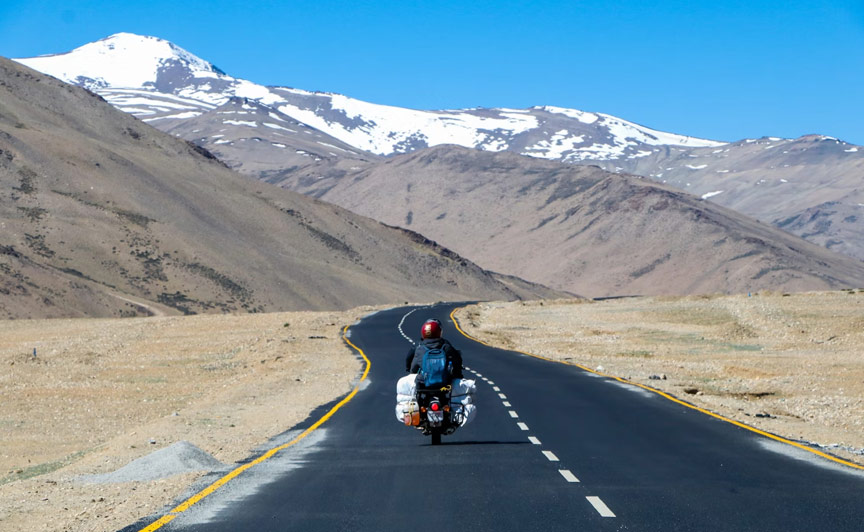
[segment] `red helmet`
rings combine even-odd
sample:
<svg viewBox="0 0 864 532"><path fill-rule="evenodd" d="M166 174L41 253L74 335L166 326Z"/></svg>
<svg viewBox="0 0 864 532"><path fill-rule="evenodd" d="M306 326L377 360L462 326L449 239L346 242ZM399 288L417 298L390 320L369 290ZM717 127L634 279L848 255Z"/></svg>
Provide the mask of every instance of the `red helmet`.
<svg viewBox="0 0 864 532"><path fill-rule="evenodd" d="M436 338L440 338L442 334L442 329L441 322L436 319L428 319L423 325L421 329L421 339Z"/></svg>

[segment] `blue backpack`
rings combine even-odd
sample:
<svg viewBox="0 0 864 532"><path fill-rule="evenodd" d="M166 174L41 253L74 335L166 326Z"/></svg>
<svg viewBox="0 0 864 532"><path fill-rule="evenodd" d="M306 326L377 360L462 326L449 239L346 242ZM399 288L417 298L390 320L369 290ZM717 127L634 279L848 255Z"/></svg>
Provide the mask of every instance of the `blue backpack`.
<svg viewBox="0 0 864 532"><path fill-rule="evenodd" d="M444 386L450 383L450 373L446 356L442 348L428 348L422 359L419 375L420 379L426 387L439 387Z"/></svg>

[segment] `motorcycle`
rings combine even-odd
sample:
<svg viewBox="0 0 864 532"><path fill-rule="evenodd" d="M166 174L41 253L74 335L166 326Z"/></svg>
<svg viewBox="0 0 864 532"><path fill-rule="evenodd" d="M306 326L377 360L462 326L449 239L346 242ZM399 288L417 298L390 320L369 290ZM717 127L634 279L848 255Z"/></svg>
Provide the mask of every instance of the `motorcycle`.
<svg viewBox="0 0 864 532"><path fill-rule="evenodd" d="M476 413L476 408L472 401L476 389L474 381L466 379L456 379L449 385L437 388L427 388L415 385L415 375L403 377L397 384L397 418L401 419L406 426L413 426L425 436L431 436L431 445L440 445L442 436L453 434L460 427L471 421Z"/></svg>

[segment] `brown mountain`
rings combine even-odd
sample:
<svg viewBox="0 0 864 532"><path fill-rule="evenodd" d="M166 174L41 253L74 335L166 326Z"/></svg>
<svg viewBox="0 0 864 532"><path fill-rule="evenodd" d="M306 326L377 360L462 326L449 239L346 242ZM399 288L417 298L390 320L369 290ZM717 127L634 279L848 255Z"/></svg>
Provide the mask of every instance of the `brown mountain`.
<svg viewBox="0 0 864 532"><path fill-rule="evenodd" d="M713 292L744 292L760 290L812 290L864 285L864 263L832 252L733 211L650 180L610 173L595 167L569 165L506 153L483 152L452 146L441 146L392 158L356 174L322 193L321 198L390 224L413 228L488 268L591 297L631 294L687 294Z"/></svg>
<svg viewBox="0 0 864 532"><path fill-rule="evenodd" d="M0 317L106 316L157 313L322 309L413 300L515 298L515 291L467 260L412 233L393 229L336 207L238 175L197 146L154 129L135 118L117 110L95 95L0 58ZM516 289L525 295L536 287L524 284Z"/></svg>
<svg viewBox="0 0 864 532"><path fill-rule="evenodd" d="M864 233L858 220L864 218L864 149L831 137L808 135L795 139L766 138L745 140L717 147L680 149L672 148L657 149L647 156L597 163L605 168L646 176L771 224L825 247L864 260Z"/></svg>
<svg viewBox="0 0 864 532"><path fill-rule="evenodd" d="M831 250L864 260L864 223L864 203L852 203L841 201L828 201L803 210L786 218L775 220L774 225L808 240L822 245Z"/></svg>

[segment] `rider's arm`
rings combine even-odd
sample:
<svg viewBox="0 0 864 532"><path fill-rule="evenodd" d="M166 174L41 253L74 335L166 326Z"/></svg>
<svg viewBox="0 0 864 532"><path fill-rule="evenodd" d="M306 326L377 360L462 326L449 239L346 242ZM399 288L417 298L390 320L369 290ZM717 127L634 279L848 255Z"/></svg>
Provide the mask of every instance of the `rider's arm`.
<svg viewBox="0 0 864 532"><path fill-rule="evenodd" d="M451 357L453 366L452 378L463 378L462 363L462 359L461 352L456 349L451 347Z"/></svg>
<svg viewBox="0 0 864 532"><path fill-rule="evenodd" d="M408 354L406 358L406 372L410 372L412 363L415 353L415 348L412 347Z"/></svg>

